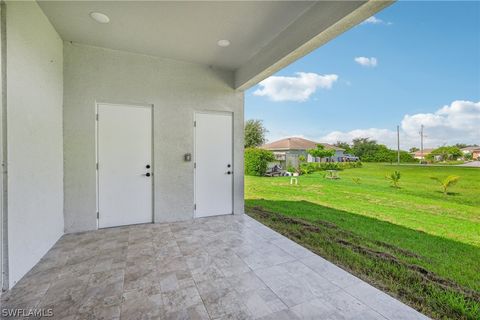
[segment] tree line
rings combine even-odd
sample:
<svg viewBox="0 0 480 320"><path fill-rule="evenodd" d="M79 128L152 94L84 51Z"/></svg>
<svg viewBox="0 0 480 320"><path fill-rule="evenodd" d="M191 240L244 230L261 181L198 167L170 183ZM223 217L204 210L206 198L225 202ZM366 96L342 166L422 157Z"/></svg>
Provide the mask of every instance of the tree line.
<svg viewBox="0 0 480 320"><path fill-rule="evenodd" d="M397 162L397 150L390 149L385 145L379 143L373 139L360 137L352 140L351 144L347 142L338 141L334 145L345 150L345 154L351 154L359 157L361 161L368 162ZM254 119L250 119L245 122L245 148L256 148L266 143L266 134L268 131L265 127L262 120ZM469 159L469 154L464 154L460 149L469 145L463 144L457 144L452 146L442 146L435 149L426 156L426 159L432 161L443 161L456 160L460 158ZM420 150L414 147L408 151L400 150L400 162L408 163L419 161L411 154ZM320 149L312 151L320 153L312 156L323 157L331 156L327 153L331 150Z"/></svg>
<svg viewBox="0 0 480 320"><path fill-rule="evenodd" d="M352 154L360 158L361 161L368 162L397 162L397 150L393 150L382 144L380 144L375 140L368 138L356 138L352 140L352 144L345 142L341 142L339 141L333 145L345 149L345 153ZM401 150L400 153L400 162L414 162L416 161L412 155L409 152Z"/></svg>

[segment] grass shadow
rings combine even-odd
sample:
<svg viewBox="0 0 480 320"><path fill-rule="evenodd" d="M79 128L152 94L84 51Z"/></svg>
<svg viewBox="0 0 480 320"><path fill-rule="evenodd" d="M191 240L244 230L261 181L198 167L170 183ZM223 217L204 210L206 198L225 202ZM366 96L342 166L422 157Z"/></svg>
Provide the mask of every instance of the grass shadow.
<svg viewBox="0 0 480 320"><path fill-rule="evenodd" d="M434 191L437 193L447 196L459 196L462 195L458 192L447 192L446 194L442 191Z"/></svg>

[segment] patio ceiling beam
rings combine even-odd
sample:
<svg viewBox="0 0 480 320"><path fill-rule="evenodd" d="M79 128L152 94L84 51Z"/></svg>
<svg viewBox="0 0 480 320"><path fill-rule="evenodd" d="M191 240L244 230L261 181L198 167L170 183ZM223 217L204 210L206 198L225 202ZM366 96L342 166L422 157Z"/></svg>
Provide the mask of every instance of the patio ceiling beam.
<svg viewBox="0 0 480 320"><path fill-rule="evenodd" d="M235 72L235 89L243 91L247 89L319 47L383 9L392 4L394 1L383 1L371 0L369 1L320 1L314 5L300 17L285 29L266 46Z"/></svg>

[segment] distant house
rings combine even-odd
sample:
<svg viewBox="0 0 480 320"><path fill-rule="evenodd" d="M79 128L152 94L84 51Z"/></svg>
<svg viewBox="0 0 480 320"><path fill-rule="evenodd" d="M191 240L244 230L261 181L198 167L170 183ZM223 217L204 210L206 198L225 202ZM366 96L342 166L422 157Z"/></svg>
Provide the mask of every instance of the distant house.
<svg viewBox="0 0 480 320"><path fill-rule="evenodd" d="M468 153L472 154L472 158L476 160L479 159L480 159L480 146L472 146L470 147L466 147L461 149L461 150L464 154L468 154Z"/></svg>
<svg viewBox="0 0 480 320"><path fill-rule="evenodd" d="M342 161L344 154L344 149L325 143L321 143L297 137L291 137L272 142L261 146L261 148L272 151L277 161L279 161L282 167L292 166L297 167L299 164L299 157L303 155L308 162L314 162L327 161L331 162ZM322 145L327 149L335 150L335 154L333 157L321 159L313 157L308 154L307 150L317 148L318 143Z"/></svg>
<svg viewBox="0 0 480 320"><path fill-rule="evenodd" d="M423 160L427 156L435 149L432 148L427 148L423 149L423 154L421 150L419 150L415 152L411 153L414 158L419 160Z"/></svg>

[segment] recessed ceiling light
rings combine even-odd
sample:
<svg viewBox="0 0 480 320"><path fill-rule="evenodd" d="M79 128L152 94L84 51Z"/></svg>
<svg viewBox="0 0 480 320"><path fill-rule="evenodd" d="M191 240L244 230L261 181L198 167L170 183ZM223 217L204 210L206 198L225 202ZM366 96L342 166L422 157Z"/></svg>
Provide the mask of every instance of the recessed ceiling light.
<svg viewBox="0 0 480 320"><path fill-rule="evenodd" d="M94 20L99 23L105 24L110 22L110 18L106 15L102 13L98 12L91 12L90 15L90 17Z"/></svg>
<svg viewBox="0 0 480 320"><path fill-rule="evenodd" d="M219 40L217 43L218 46L223 47L228 47L230 45L230 41L225 39L221 39L223 40Z"/></svg>

